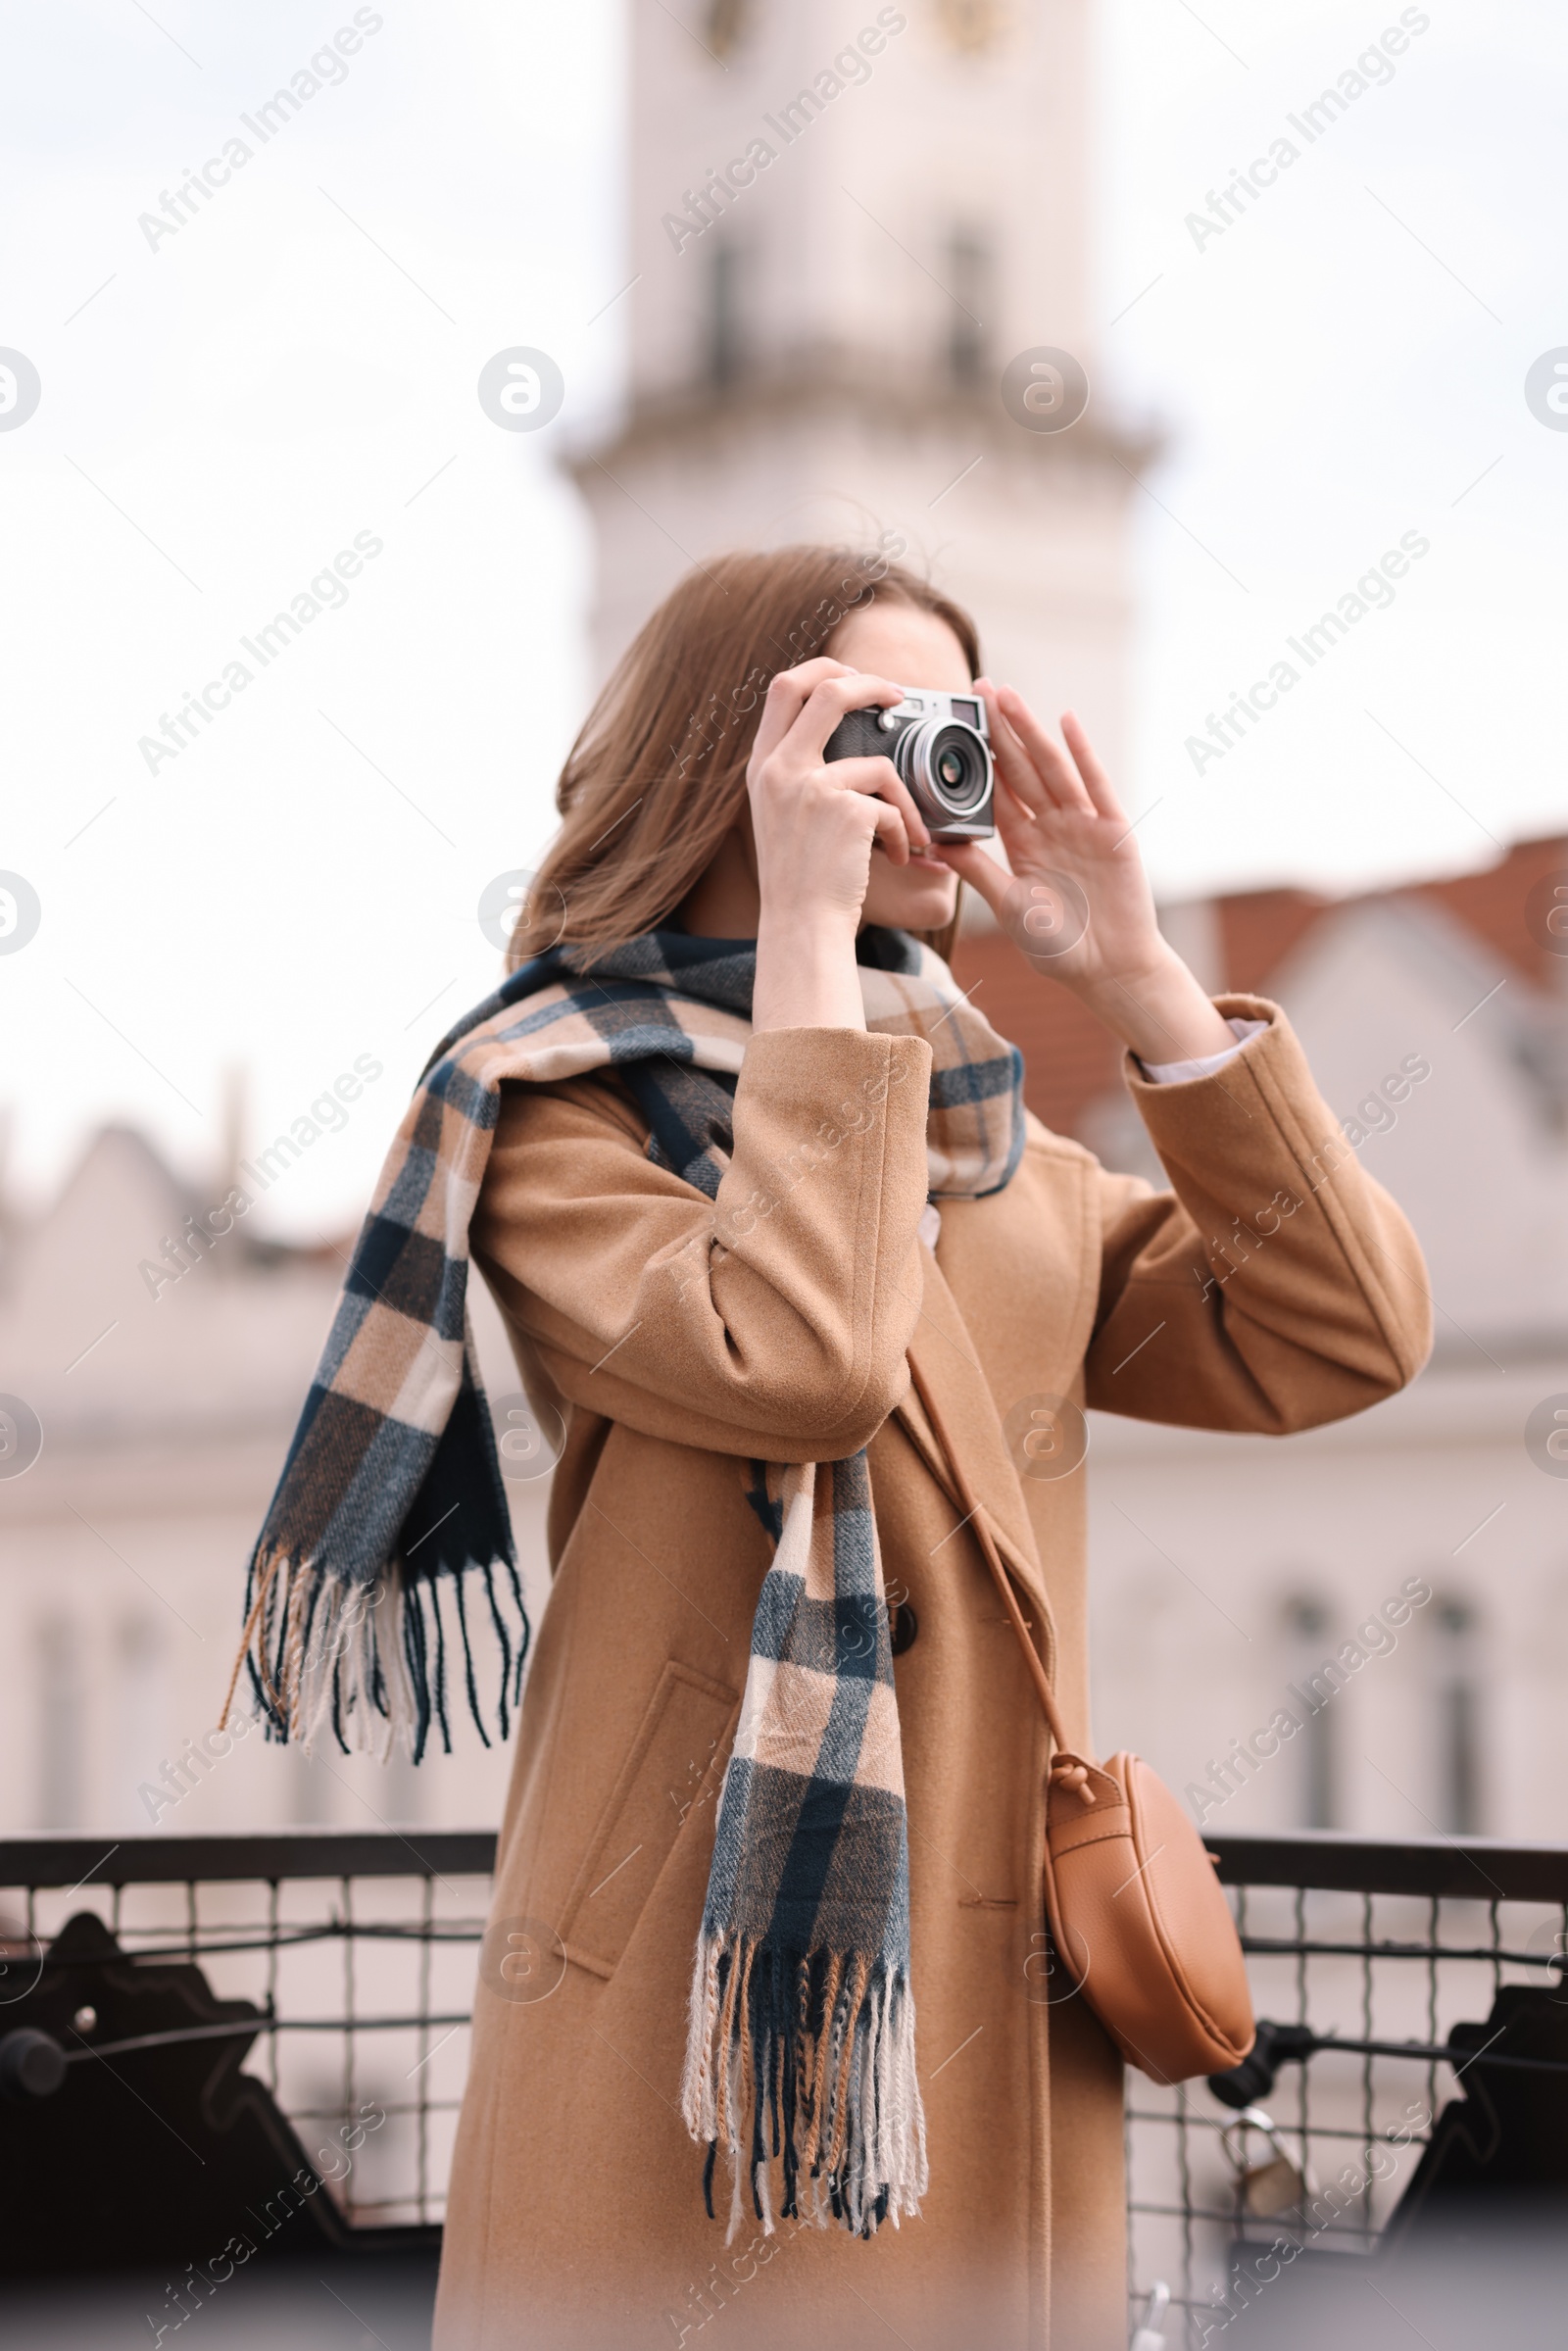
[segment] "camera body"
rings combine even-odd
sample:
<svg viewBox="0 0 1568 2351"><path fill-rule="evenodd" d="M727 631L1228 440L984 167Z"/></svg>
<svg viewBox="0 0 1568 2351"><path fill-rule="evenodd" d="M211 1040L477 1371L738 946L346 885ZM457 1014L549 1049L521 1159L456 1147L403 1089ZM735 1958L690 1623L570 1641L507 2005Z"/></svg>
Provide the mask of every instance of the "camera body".
<svg viewBox="0 0 1568 2351"><path fill-rule="evenodd" d="M874 706L849 712L827 741L825 759L882 756L891 759L936 841L952 843L994 835L994 767L985 703L977 694L962 695L920 689L905 689L902 702L885 709Z"/></svg>

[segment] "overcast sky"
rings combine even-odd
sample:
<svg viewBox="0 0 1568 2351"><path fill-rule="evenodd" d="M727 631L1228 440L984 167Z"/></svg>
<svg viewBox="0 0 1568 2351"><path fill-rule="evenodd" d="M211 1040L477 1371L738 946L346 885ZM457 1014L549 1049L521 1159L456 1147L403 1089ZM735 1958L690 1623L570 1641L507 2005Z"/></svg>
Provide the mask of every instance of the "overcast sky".
<svg viewBox="0 0 1568 2351"><path fill-rule="evenodd" d="M357 1215L409 1085L443 1023L491 984L498 960L474 917L486 882L533 858L549 830L552 778L584 703L588 537L553 454L613 414L620 378L621 219L622 11L398 0L359 11L361 47L265 145L240 123L356 13L293 0L252 12L204 1L63 0L49 11L5 12L2 345L38 369L37 412L0 436L0 602L9 686L0 710L0 863L38 893L37 936L0 960L1 1102L12 1109L14 1179L36 1200L107 1115L140 1123L194 1182L218 1159L224 1068L247 1071L251 1140L275 1134L364 1054L387 1072L267 1200L271 1228L305 1236ZM1349 71L1400 9L1260 0L1104 0L1099 24L1098 397L1167 437L1138 513L1137 752L1127 785L1157 884L1172 897L1287 878L1337 889L1488 862L1509 839L1568 827L1560 705L1568 437L1531 415L1526 371L1568 338L1562 178L1568 25L1551 0L1430 7L1396 66L1310 145L1287 120ZM497 432L474 397L483 362L516 343L551 351L568 387L559 423L536 436ZM1428 543L1396 589L1310 671L1286 647L1409 534ZM1301 677L1249 739L1197 770L1185 741L1283 658ZM1250 210L1200 244L1186 219L1283 135L1300 151ZM235 135L254 153L175 232L150 243L138 220ZM149 764L138 743L237 659L253 677L176 756ZM241 643L344 557L308 627L264 665Z"/></svg>

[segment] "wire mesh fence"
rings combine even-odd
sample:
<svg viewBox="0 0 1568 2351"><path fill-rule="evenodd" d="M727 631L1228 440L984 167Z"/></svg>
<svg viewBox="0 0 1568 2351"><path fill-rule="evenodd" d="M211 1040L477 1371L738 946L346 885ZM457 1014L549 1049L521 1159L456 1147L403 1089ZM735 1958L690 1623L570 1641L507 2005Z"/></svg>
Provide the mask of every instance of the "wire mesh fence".
<svg viewBox="0 0 1568 2351"><path fill-rule="evenodd" d="M439 2226L468 2054L468 2023L495 1844L490 1834L347 1836L302 1832L290 1836L134 1839L107 1849L78 1840L24 1839L0 1843L0 2002L18 2002L42 1972L102 1966L56 1953L55 1940L71 1916L94 1912L135 1969L193 1963L219 2001L246 2000L258 2011L252 2043L244 2067L264 2082L307 2149L353 2134L357 2159L328 2190L351 2227L420 2228ZM72 2015L73 2034L111 2066L148 2036L105 2042L88 2000ZM191 2025L183 2034L223 2036L222 2025Z"/></svg>
<svg viewBox="0 0 1568 2351"><path fill-rule="evenodd" d="M1165 2089L1130 2074L1126 2113L1130 2302L1139 2317L1152 2304L1170 2351L1200 2351L1292 2267L1374 2255L1408 2203L1413 2180L1444 2106L1505 2069L1553 2080L1552 2060L1510 2053L1496 2011L1506 1986L1530 1986L1568 2007L1562 1973L1568 1945L1568 1848L1522 1848L1480 1840L1385 1844L1323 1833L1288 1837L1211 1836L1246 1950L1260 2036L1256 2061L1219 2094L1202 2081Z"/></svg>
<svg viewBox="0 0 1568 2351"><path fill-rule="evenodd" d="M1370 2257L1400 2211L1444 2105L1501 2067L1541 2068L1540 2056L1512 2056L1494 2012L1511 1985L1534 1986L1560 2002L1568 2033L1568 1850L1445 1840L1397 1845L1308 1833L1292 1837L1212 1836L1247 1951L1261 2040L1237 2079L1162 2089L1131 2074L1126 2107L1129 2290L1134 2325L1149 2323L1144 2350L1200 2351L1292 2261ZM344 2222L358 2231L433 2231L439 2228L468 2053L468 2021L495 1849L489 1833L350 1835L307 1831L274 1837L141 1837L104 1848L78 1838L0 1840L0 2037L36 1984L80 1980L82 1999L55 2001L75 2049L113 2067L153 2040L241 2040L246 2072L265 2083L306 2149L358 2131L356 2159L341 2179L322 2173ZM89 1993L106 1945L74 1958L66 1923L85 1911L103 1923L122 1971L196 1968L217 2001L249 2003L242 2017L107 2037Z"/></svg>

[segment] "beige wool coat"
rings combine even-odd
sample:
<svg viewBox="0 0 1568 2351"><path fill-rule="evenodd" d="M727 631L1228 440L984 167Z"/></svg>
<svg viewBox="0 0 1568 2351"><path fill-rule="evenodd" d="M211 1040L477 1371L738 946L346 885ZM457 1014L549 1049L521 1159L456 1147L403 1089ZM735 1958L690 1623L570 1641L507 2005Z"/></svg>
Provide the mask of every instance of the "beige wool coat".
<svg viewBox="0 0 1568 2351"><path fill-rule="evenodd" d="M1073 1743L1089 1751L1084 1474L1020 1479L1008 1438L1043 1397L1192 1426L1281 1435L1361 1410L1409 1381L1430 1346L1427 1283L1411 1230L1346 1145L1283 1015L1263 1001L1229 996L1220 1010L1269 1022L1215 1076L1166 1085L1127 1079L1174 1187L1158 1193L1031 1120L1022 1165L1002 1193L944 1204L934 1252L921 1243L929 1048L920 1040L822 1029L754 1037L734 1097L734 1155L715 1205L646 1158L646 1126L612 1078L508 1090L472 1231L475 1255L506 1314L530 1395L563 1400L569 1432L549 1506L554 1591L538 1632L505 1816L451 2190L436 2328L437 2351L730 2343L735 2351L901 2341L912 2351L1114 2351L1126 2342L1120 2065L1083 1998L1051 2001L1041 1960L1044 1726L1018 1644L908 1381L916 1363L987 1513L1057 1689ZM730 2243L722 2167L710 2222L678 2103L691 1976L722 1776L769 1546L742 1489L748 1461L840 1458L866 1444L886 1582L916 1627L895 1663L908 1814L912 1976L931 2176L921 2217L867 2241L785 2224L768 2239L749 2215ZM847 1138L805 1173L799 1148L828 1121Z"/></svg>

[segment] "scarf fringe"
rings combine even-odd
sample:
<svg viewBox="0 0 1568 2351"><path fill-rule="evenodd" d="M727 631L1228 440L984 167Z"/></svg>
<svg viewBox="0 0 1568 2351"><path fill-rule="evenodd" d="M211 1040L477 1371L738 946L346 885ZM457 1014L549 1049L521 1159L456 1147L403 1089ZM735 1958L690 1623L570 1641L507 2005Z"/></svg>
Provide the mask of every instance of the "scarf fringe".
<svg viewBox="0 0 1568 2351"><path fill-rule="evenodd" d="M397 1750L419 1762L437 1726L445 1753L453 1752L447 1691L447 1612L454 1611L462 1643L464 1683L471 1716L484 1745L492 1743L479 1688L463 1585L468 1575L481 1576L500 1654L493 1712L494 1733L504 1742L519 1702L530 1633L516 1567L508 1561L468 1562L461 1574L420 1575L401 1561L370 1585L350 1585L327 1575L317 1562L260 1548L251 1560L246 1592L246 1626L220 1727L227 1723L242 1669L248 1676L255 1718L263 1723L270 1741L301 1744L308 1754L328 1733L343 1753L368 1752L383 1763Z"/></svg>
<svg viewBox="0 0 1568 2351"><path fill-rule="evenodd" d="M727 2241L732 2241L742 2221L743 2184L766 2235L775 2231L769 2169L781 2166L781 2215L824 2228L835 2220L857 2236L869 2237L883 2222L917 2216L928 2178L924 2112L915 2069L913 2002L906 1974L881 1958L821 1952L794 1956L706 1927L697 1946L682 2094L682 2113L693 2138L708 2146L704 2198L713 2218L712 2178L719 2143L729 2162L732 2186Z"/></svg>

